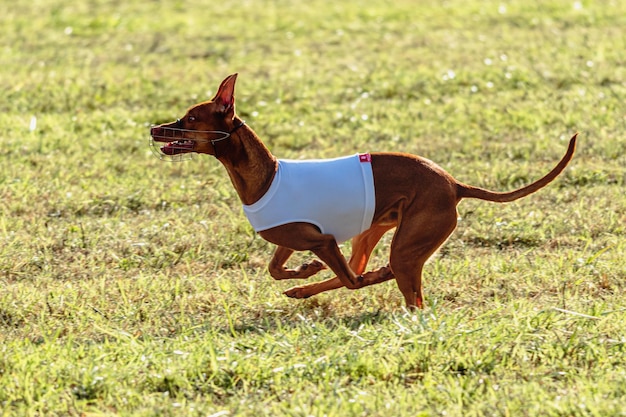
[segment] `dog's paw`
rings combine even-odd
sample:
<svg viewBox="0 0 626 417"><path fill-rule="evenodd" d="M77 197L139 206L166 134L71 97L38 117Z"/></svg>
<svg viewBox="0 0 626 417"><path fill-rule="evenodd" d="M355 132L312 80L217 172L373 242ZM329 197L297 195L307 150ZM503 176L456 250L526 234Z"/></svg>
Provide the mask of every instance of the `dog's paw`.
<svg viewBox="0 0 626 417"><path fill-rule="evenodd" d="M327 266L318 260L314 260L303 264L294 270L292 273L293 274L291 278L307 278L311 276L316 274L322 270L327 269Z"/></svg>
<svg viewBox="0 0 626 417"><path fill-rule="evenodd" d="M293 287L285 291L284 292L285 295L291 298L302 299L307 298L311 296L312 295L307 292L306 286L301 286L297 287Z"/></svg>
<svg viewBox="0 0 626 417"><path fill-rule="evenodd" d="M304 264L300 266L302 270L307 270L308 272L312 272L316 273L322 270L327 269L327 265L316 259Z"/></svg>

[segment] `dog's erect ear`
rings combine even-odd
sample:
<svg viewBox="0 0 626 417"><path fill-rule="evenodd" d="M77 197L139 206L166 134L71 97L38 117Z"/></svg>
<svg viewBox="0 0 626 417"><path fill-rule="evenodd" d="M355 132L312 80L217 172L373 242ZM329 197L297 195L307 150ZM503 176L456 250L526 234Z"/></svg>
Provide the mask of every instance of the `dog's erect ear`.
<svg viewBox="0 0 626 417"><path fill-rule="evenodd" d="M235 99L234 94L235 84L237 77L238 73L236 73L229 76L223 80L215 96L212 101L218 104L220 111L226 114L234 114L235 104Z"/></svg>

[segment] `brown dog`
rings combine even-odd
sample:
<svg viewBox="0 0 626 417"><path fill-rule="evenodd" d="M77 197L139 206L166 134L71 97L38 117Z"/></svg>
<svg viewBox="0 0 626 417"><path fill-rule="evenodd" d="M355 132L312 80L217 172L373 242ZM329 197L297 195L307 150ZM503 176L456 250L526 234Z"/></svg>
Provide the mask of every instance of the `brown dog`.
<svg viewBox="0 0 626 417"><path fill-rule="evenodd" d="M446 240L457 225L457 203L464 198L474 198L496 202L511 202L535 192L554 180L565 168L573 156L577 139L574 134L563 158L546 176L531 184L510 192L494 192L460 183L433 162L418 156L400 153L374 153L361 156L364 172L371 172L375 189L375 196L370 196L375 205L364 229L352 236L352 254L349 262L343 257L334 235L322 232L323 227L312 221L291 221L258 231L265 240L278 245L269 266L270 275L276 279L308 278L328 266L337 276L321 282L290 288L284 294L294 298L306 298L321 292L342 287L356 289L395 278L408 307L423 307L422 270L426 261ZM192 106L183 117L175 122L152 127L151 134L153 141L165 143L159 150L165 156L178 156L192 152L214 155L225 167L245 208L254 206L270 190L282 162L275 158L252 130L235 113L234 91L237 73L224 79L214 99ZM365 273L365 269L372 250L384 233L396 227L391 246L389 264L374 271ZM295 269L288 269L284 266L293 251L310 250L322 260L306 263ZM320 198L326 191L321 189L300 188L300 194L290 197L295 201L305 194L313 194ZM340 208L348 202L341 198L333 203ZM292 219L299 219L298 214L293 214Z"/></svg>

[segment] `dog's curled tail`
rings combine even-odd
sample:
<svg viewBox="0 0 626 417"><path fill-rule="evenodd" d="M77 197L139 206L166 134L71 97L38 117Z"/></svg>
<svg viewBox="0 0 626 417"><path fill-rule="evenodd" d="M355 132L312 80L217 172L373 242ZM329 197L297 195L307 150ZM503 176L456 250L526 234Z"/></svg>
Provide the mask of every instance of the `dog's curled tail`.
<svg viewBox="0 0 626 417"><path fill-rule="evenodd" d="M550 172L540 179L524 187L508 192L495 192L484 189L463 184L457 184L457 196L458 200L465 198L474 198L488 201L499 202L510 202L526 196L533 193L549 184L552 181L564 170L572 158L575 150L577 137L578 133L575 133L570 140L568 148L565 154L559 162Z"/></svg>

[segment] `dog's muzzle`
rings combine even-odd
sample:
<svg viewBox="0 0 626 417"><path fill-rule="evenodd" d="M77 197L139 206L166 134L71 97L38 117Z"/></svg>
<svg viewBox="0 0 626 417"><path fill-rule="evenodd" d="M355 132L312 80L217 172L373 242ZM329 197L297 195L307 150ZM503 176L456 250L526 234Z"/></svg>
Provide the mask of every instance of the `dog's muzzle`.
<svg viewBox="0 0 626 417"><path fill-rule="evenodd" d="M199 143L212 143L215 147L215 143L229 138L231 133L220 131L199 131L183 129L171 127L154 126L150 128L150 139L149 144L153 154L161 160L172 162L179 162L193 159L192 156L196 150ZM208 137L206 139L188 138L193 135L197 137L199 135Z"/></svg>

